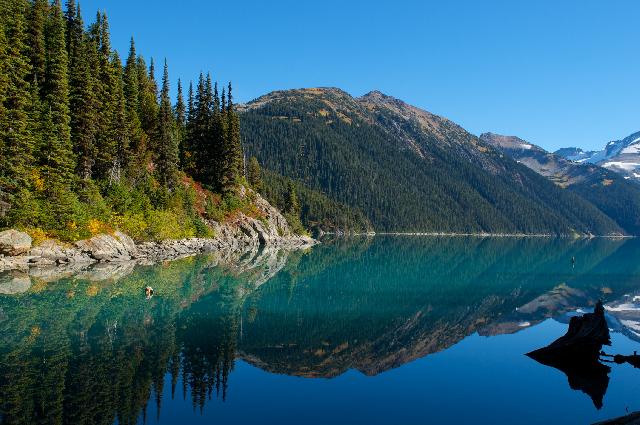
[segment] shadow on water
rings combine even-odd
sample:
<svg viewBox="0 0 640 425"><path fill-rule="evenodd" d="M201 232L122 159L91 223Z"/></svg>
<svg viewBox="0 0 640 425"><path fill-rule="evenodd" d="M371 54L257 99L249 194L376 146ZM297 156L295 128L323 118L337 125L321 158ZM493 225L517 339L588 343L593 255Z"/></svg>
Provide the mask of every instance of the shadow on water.
<svg viewBox="0 0 640 425"><path fill-rule="evenodd" d="M210 399L224 400L232 389L230 375L238 358L273 373L310 377L335 377L352 368L372 376L450 347L475 333L488 336L515 332L535 324L593 304L597 299L618 300L638 288L638 282L631 277L640 266L630 259L640 253L638 241L585 240L378 237L330 240L308 252L263 250L238 255L197 257L155 266L118 267L113 273L103 270L19 274L0 276L0 423L12 424L27 423L130 424L146 419L149 403L155 404L153 411L160 415L165 382L171 382L171 396L190 399L194 409L202 411ZM595 400L602 400L608 381L607 373L579 374L565 370L572 388L582 390ZM155 297L146 300L141 290L147 285L154 287Z"/></svg>

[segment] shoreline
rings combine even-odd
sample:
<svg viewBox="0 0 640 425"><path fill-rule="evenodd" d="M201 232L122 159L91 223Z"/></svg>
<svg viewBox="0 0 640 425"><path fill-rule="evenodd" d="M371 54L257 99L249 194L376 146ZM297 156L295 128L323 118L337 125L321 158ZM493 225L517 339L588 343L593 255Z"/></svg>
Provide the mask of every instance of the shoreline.
<svg viewBox="0 0 640 425"><path fill-rule="evenodd" d="M37 268L51 268L75 266L81 268L101 264L110 264L114 265L130 263L149 264L160 263L203 254L220 253L241 253L269 248L298 250L310 248L320 242L305 236L291 235L268 239L263 239L242 233L245 237L236 237L239 235L226 235L210 238L194 238L136 243L128 236L120 232L114 232L114 234L100 234L86 240L78 241L72 244L65 244L56 240L49 239L21 254L0 256L0 272L15 270L26 271Z"/></svg>
<svg viewBox="0 0 640 425"><path fill-rule="evenodd" d="M639 237L634 235L588 235L584 234L570 235L543 234L495 233L460 233L438 232L365 232L361 233L357 232L325 232L319 237L322 237L326 235L336 237L363 236L417 236L440 237L457 237L498 238L544 238L567 239L631 239Z"/></svg>

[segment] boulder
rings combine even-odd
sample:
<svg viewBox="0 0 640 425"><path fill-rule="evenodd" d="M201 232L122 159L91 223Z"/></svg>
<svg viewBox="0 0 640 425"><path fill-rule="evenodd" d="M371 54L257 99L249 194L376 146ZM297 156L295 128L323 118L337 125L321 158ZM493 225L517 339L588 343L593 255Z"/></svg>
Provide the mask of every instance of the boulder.
<svg viewBox="0 0 640 425"><path fill-rule="evenodd" d="M130 255L134 256L137 252L137 248L135 243L132 238L125 234L119 231L115 231L117 232L114 232L114 236L123 244L128 251Z"/></svg>
<svg viewBox="0 0 640 425"><path fill-rule="evenodd" d="M76 242L75 246L90 257L101 262L114 262L131 260L136 254L135 246L129 237L122 234L119 236L114 235L100 234L89 239Z"/></svg>
<svg viewBox="0 0 640 425"><path fill-rule="evenodd" d="M12 229L0 232L0 253L11 256L19 255L27 252L31 249L32 239L28 234Z"/></svg>

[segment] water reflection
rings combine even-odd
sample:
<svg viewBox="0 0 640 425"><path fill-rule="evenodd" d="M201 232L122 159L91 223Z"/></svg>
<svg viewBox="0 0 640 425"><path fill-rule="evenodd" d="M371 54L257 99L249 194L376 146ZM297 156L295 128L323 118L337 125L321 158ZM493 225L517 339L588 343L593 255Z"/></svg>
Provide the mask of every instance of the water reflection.
<svg viewBox="0 0 640 425"><path fill-rule="evenodd" d="M352 368L372 376L448 348L475 332L486 336L516 332L550 318L593 305L598 298L605 298L618 328L631 334L638 331L636 316L632 316L633 291L639 289L637 261L640 248L638 241L518 239L482 239L408 238L331 240L308 252L271 250L185 259L161 265L121 265L112 268L38 271L27 274L5 274L0 280L0 301L0 417L3 423L136 423L141 416L145 421L149 403L155 403L154 413L160 415L165 382L171 382L171 396L189 398L195 410L204 410L209 399L224 399L234 388L229 376L238 358L270 372L307 377L335 377ZM571 386L593 395L581 379L568 375ZM154 297L147 300L141 290L147 285L154 287Z"/></svg>

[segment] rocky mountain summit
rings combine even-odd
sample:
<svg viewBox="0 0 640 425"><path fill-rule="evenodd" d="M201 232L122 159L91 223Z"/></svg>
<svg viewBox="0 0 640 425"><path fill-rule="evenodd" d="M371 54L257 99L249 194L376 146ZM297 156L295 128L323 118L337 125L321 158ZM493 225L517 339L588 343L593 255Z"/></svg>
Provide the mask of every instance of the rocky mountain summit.
<svg viewBox="0 0 640 425"><path fill-rule="evenodd" d="M590 163L579 164L555 153L551 153L536 145L528 142L516 136L507 136L489 132L480 135L480 139L506 153L520 163L553 181L557 185L564 188L588 180L595 180L609 177L614 174Z"/></svg>
<svg viewBox="0 0 640 425"><path fill-rule="evenodd" d="M596 164L621 174L626 179L640 181L640 132L636 132L620 140L610 141L602 150L590 151L585 151L580 148L575 147L558 149L555 153L567 159L578 163L587 164Z"/></svg>

